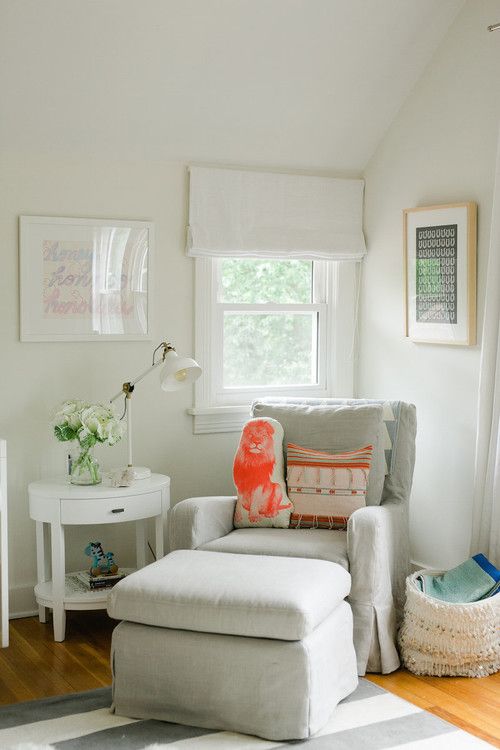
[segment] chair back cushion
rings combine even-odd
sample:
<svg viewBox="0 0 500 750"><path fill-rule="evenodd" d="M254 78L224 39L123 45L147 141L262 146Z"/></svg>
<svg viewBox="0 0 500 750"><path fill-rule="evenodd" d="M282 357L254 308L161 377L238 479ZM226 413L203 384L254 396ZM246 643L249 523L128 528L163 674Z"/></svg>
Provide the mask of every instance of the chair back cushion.
<svg viewBox="0 0 500 750"><path fill-rule="evenodd" d="M383 410L381 437L385 459L384 466L385 480L381 500L408 504L412 482L415 457L415 443L417 423L415 405L401 401L357 399L330 399L268 398L254 402L252 409L256 416L271 404L282 408L295 405L325 407L380 405ZM372 494L369 490L367 504L372 505ZM299 438L290 441L304 445ZM285 431L285 442L289 439Z"/></svg>
<svg viewBox="0 0 500 750"><path fill-rule="evenodd" d="M284 430L284 446L290 443L325 453L334 453L357 450L369 444L373 446L373 455L367 490L366 501L368 505L377 505L381 503L385 474L385 462L383 440L383 409L382 404L331 403L321 399L306 401L286 399L254 401L252 408L253 417L270 417L280 422Z"/></svg>

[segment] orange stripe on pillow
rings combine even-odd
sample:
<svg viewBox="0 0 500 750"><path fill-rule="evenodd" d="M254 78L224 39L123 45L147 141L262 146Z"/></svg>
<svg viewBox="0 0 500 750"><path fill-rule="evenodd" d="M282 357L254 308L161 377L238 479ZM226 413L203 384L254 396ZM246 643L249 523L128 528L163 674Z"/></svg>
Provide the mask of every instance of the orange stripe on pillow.
<svg viewBox="0 0 500 750"><path fill-rule="evenodd" d="M371 444L358 449L331 454L289 443L288 450L287 473L288 495L294 506L290 522L290 528L344 528L350 515L357 509L366 505L366 494L373 449Z"/></svg>
<svg viewBox="0 0 500 750"><path fill-rule="evenodd" d="M309 453L321 456L321 455L330 457L332 454L313 449L302 447L288 442L287 447L289 449L295 449L303 453ZM357 455L362 452L366 451L373 452L373 445L369 444L361 448L351 451L343 451L337 454L333 454L335 457L343 455Z"/></svg>

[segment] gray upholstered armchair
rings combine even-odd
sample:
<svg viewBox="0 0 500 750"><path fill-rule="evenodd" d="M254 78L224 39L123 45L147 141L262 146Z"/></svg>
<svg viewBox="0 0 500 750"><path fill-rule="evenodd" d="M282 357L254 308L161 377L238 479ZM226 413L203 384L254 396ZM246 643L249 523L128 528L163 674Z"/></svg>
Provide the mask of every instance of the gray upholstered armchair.
<svg viewBox="0 0 500 750"><path fill-rule="evenodd" d="M368 671L388 673L396 669L400 664L396 644L396 632L404 602L405 579L409 571L408 508L413 473L415 453L416 417L415 406L401 402L320 399L268 399L253 404L252 415L273 417L283 424L286 443L291 442L318 449L357 449L361 442L349 428L357 421L349 416L355 412L378 416L378 443L383 465L378 498L368 495L368 506L356 511L349 520L347 530L246 528L234 529L233 522L235 497L203 497L187 499L177 504L171 511L169 528L171 549L199 549L223 552L317 558L333 561L348 569L353 580L349 600L354 614L354 640L360 676ZM376 482L369 474L373 490Z"/></svg>

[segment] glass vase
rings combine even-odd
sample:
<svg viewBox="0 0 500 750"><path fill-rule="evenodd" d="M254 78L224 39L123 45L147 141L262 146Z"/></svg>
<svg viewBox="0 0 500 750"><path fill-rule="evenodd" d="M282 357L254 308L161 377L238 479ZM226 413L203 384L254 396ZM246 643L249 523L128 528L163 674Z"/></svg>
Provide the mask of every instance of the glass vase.
<svg viewBox="0 0 500 750"><path fill-rule="evenodd" d="M79 456L73 461L70 478L70 483L77 485L95 485L101 483L102 479L99 466L93 454L93 447L85 448L81 447Z"/></svg>

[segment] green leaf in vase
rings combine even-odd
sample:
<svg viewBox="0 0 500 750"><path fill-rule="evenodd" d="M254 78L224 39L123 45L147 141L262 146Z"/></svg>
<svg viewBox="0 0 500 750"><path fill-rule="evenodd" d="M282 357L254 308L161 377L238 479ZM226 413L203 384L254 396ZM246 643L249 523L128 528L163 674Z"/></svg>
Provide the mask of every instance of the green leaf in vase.
<svg viewBox="0 0 500 750"><path fill-rule="evenodd" d="M77 437L77 433L70 426L66 424L67 425L56 425L54 428L54 434L57 439L62 442L75 440Z"/></svg>

